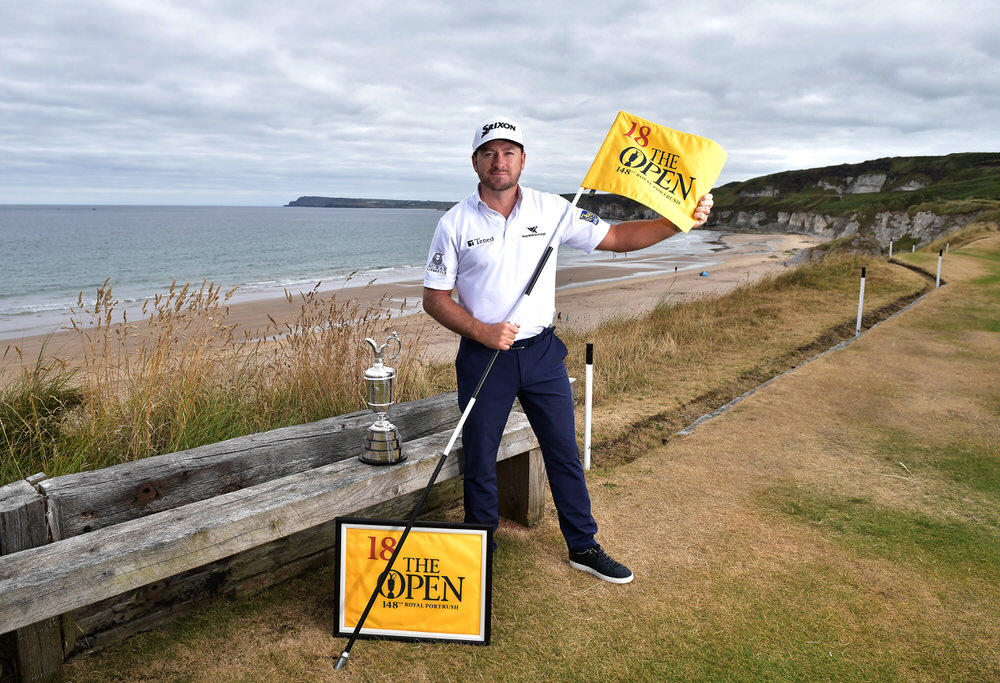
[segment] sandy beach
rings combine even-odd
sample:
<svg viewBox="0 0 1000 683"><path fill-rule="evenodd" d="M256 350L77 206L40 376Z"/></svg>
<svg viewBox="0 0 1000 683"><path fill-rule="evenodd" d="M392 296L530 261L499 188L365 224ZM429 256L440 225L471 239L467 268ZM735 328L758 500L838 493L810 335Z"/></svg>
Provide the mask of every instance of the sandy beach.
<svg viewBox="0 0 1000 683"><path fill-rule="evenodd" d="M588 329L611 317L648 311L663 299L680 298L723 292L783 269L787 260L800 250L822 242L818 237L789 234L724 234L720 239L724 247L710 258L718 264L702 269L675 270L677 257L646 256L641 252L624 255L607 253L587 266L560 268L557 273L557 326ZM363 309L371 302L383 297L390 308L398 312L401 308L413 314L393 318L392 328L400 330L400 335L419 329L427 343L425 358L432 361L451 360L457 350L458 337L439 326L420 310L422 283L418 281L380 285L377 281L369 286L344 287L336 293L339 300L357 299ZM17 366L17 350L29 364L44 350L45 355L72 360L81 357L80 336L76 331L66 330L50 334L0 340L0 349L6 350L1 368L5 380ZM299 299L289 303L284 297L229 303L228 320L250 333L266 329L272 319L281 324L295 319L301 307Z"/></svg>

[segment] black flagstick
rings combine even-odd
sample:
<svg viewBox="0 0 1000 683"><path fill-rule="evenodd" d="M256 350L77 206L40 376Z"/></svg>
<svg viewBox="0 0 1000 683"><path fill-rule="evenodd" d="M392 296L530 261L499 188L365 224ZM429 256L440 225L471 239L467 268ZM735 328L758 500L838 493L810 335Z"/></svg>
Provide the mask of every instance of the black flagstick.
<svg viewBox="0 0 1000 683"><path fill-rule="evenodd" d="M428 495L460 433L462 428L476 401L477 397L500 353L497 348L487 365L441 456L388 561L385 570L380 574L374 590L352 634L335 667L338 671L345 666L350 656L350 652L387 578L402 547L427 499ZM509 317L512 318L524 298L530 295L554 248L553 245L559 230L555 230L525 289L518 299ZM584 188L581 187L571 205L575 207Z"/></svg>

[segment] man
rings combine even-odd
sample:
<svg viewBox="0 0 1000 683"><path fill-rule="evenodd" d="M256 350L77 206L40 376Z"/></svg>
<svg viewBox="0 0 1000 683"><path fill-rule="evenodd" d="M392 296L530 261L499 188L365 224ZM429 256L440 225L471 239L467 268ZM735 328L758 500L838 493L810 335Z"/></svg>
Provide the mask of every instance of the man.
<svg viewBox="0 0 1000 683"><path fill-rule="evenodd" d="M680 232L667 218L610 225L590 212L579 210L560 196L539 192L518 185L526 157L521 126L509 118L498 116L485 120L474 132L472 165L480 180L476 191L441 217L433 238L424 280L423 307L435 320L462 337L456 360L459 406L464 411L490 360L501 350L463 427L465 521L497 527L499 519L496 468L496 453L513 400L518 397L540 445L561 529L568 547L571 566L613 583L629 583L633 572L607 555L594 538L597 530L577 446L572 398L565 363L566 347L553 333L556 263L548 263L530 294L514 310L554 231L558 231L558 242L589 252L598 249L624 253L644 248ZM699 226L706 221L713 202L710 194L701 199L693 215ZM451 296L457 288L458 302Z"/></svg>

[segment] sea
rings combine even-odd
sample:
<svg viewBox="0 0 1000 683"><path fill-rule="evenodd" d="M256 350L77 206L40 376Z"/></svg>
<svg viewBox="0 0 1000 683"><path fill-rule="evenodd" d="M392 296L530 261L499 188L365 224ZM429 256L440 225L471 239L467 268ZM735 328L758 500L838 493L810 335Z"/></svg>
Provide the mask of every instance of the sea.
<svg viewBox="0 0 1000 683"><path fill-rule="evenodd" d="M108 281L121 308L139 310L143 302L168 291L173 283L200 286L206 281L225 291L236 288L233 302L282 296L287 292L332 289L348 284L421 282L432 235L442 211L427 209L264 207L107 206L1 205L0 210L0 340L55 332L69 325L80 302L92 307L99 289ZM717 232L701 230L673 237L642 253L678 256L675 269L701 268L716 262L710 256L721 248ZM559 268L612 259L608 254L588 254L564 247L558 253Z"/></svg>

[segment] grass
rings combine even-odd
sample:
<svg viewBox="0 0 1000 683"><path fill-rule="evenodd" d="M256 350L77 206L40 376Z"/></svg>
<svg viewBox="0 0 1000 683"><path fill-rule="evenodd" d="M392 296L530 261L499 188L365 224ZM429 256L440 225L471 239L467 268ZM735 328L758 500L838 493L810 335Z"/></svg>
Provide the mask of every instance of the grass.
<svg viewBox="0 0 1000 683"><path fill-rule="evenodd" d="M827 495L794 486L781 486L769 489L762 498L762 505L773 507L822 531L824 535L854 555L888 561L910 569L926 571L935 576L943 591L949 583L957 580L996 585L1000 579L1000 557L994 551L1000 536L1000 527L995 523L983 524L978 521L956 519L944 520L922 512L902 510L879 504L865 497L842 497Z"/></svg>
<svg viewBox="0 0 1000 683"><path fill-rule="evenodd" d="M960 248L985 237L995 235L1000 229L996 222L975 222L946 236L939 238L923 247L920 252L933 254L942 249ZM996 255L986 252L988 258L996 258Z"/></svg>
<svg viewBox="0 0 1000 683"><path fill-rule="evenodd" d="M812 530L823 542L832 543L852 564L876 567L879 574L891 573L904 579L893 591L860 597L851 571L835 569L840 575L826 578L814 588L827 594L834 587L843 589L842 604L850 605L852 623L823 621L823 632L853 633L865 650L854 654L855 663L840 673L850 679L868 678L859 674L868 662L883 660L890 664L875 675L878 680L995 680L1000 673L995 658L994 608L979 606L999 600L1000 562L995 550L1000 537L999 519L957 518L941 508L927 512L881 504L865 496L845 497L790 484L774 486L761 494L759 503ZM856 630L859 622L880 625L877 630L866 632ZM918 596L918 601L900 591L907 582ZM995 490L987 497L993 507L1000 499ZM888 624L882 610L892 610ZM971 649L983 648L975 655L965 654ZM851 564L834 563L825 570ZM809 623L807 614L795 617ZM798 590L800 597L814 591ZM998 466L993 455L992 470ZM805 607L815 615L812 604Z"/></svg>
<svg viewBox="0 0 1000 683"><path fill-rule="evenodd" d="M211 284L175 286L149 303L139 321L130 321L106 281L92 306L79 301L71 323L81 350L78 364L43 356L29 364L18 353L18 377L0 389L0 482L7 483L41 471L49 477L112 465L365 408L359 379L373 358L363 339L391 326L395 313L382 300L361 311L356 300L342 301L313 291L286 301L300 306L293 321L279 324L272 318L266 329L242 332L229 320L227 304L235 292L222 292ZM884 264L848 257L801 269L737 289L729 295L660 305L642 328L629 318L608 321L591 335L567 333L571 372L582 377L583 344L594 340L603 360L597 366L595 402L599 406L614 396L654 390L665 373L687 376L680 386L702 387L718 367L731 374L736 368L718 363L755 338L773 358L754 368L742 362L745 383L759 383L796 361L786 353L790 341L807 342L823 332L817 325L832 324L850 315L861 266L868 264L869 304L873 309L913 291L920 278ZM417 361L422 342L418 334L397 364L397 400L404 401L452 388L453 374L447 364L432 366ZM817 308L828 311L823 321L810 313ZM677 399L683 403L695 398L683 392Z"/></svg>
<svg viewBox="0 0 1000 683"><path fill-rule="evenodd" d="M275 681L632 680L847 681L1000 680L1000 563L995 552L1000 535L997 420L1000 402L995 376L1000 348L990 330L988 312L998 310L996 276L1000 271L1000 242L952 248L946 271L949 284L888 325L880 326L842 351L813 363L681 440L673 429L764 377L800 364L831 341L854 335L859 267L868 268L868 309L885 309L925 288L925 281L907 269L872 260L833 259L711 299L665 304L645 318L612 320L590 334L569 337L571 373L582 377L582 343L595 340L595 432L600 438L588 479L605 540L639 576L628 587L612 586L567 570L552 505L541 525L533 530L504 525L494 566L493 643L487 647L361 640L344 672L332 671L343 641L331 637L333 568L324 568L237 600L224 599L183 619L66 666L66 680ZM915 262L938 256L919 253L902 257Z"/></svg>
<svg viewBox="0 0 1000 683"><path fill-rule="evenodd" d="M0 481L5 483L29 476L37 471L36 466L50 460L51 444L56 440L68 415L80 406L84 399L81 391L73 383L75 373L69 371L60 363L37 358L32 366L24 365L21 372L5 387L0 405L0 438L5 447L6 457L0 458Z"/></svg>
<svg viewBox="0 0 1000 683"><path fill-rule="evenodd" d="M848 256L829 258L822 263L792 270L740 287L722 296L661 303L640 325L628 318L607 321L589 334L563 334L569 350L567 361L571 375L582 377L585 343L594 342L594 407L603 417L595 417L596 464L630 461L649 447L734 398L855 334L861 268L866 267L865 327L895 311L928 286L920 275L875 259ZM621 415L627 418L625 425L614 424Z"/></svg>
<svg viewBox="0 0 1000 683"><path fill-rule="evenodd" d="M890 464L905 463L904 469L919 473L930 470L972 492L978 492L989 497L1000 499L1000 471L997 467L997 454L1000 450L1000 439L969 438L962 434L947 433L936 439L915 439L906 432L897 428L887 428L879 441L878 449ZM1000 529L1000 511L979 510L976 516L991 520ZM982 407L988 412L989 404Z"/></svg>
<svg viewBox="0 0 1000 683"><path fill-rule="evenodd" d="M130 321L116 299L110 282L104 282L93 305L77 304L71 323L80 350L78 363L43 356L29 364L15 348L18 370L0 391L0 482L9 482L40 471L51 476L98 468L289 425L302 423L365 408L360 379L374 358L363 340L368 336L380 338L397 313L378 301L363 311L356 300L342 301L314 290L296 298L286 293L287 304L299 306L298 314L287 324L271 320L264 330L245 330L240 337L235 324L229 321L227 305L234 292L222 292L212 284L174 286L144 307L140 321ZM440 391L433 370L418 363L414 353L398 359L397 399L402 401ZM419 350L420 339L411 342L408 350Z"/></svg>

